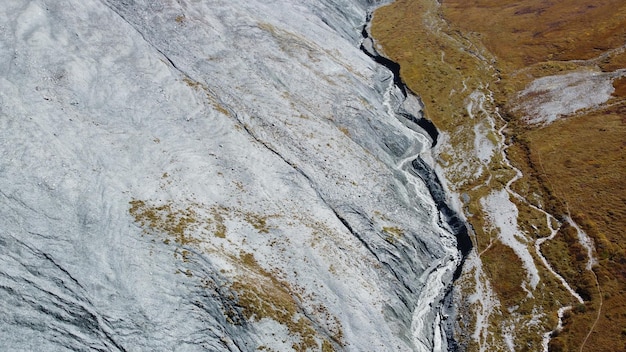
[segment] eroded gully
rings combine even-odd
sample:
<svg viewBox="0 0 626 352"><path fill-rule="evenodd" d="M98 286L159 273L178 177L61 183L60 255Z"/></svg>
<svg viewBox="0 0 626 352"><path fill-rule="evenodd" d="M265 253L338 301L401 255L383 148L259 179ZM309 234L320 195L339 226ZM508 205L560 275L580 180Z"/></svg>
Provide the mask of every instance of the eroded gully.
<svg viewBox="0 0 626 352"><path fill-rule="evenodd" d="M398 162L396 168L405 174L406 178L411 185L416 188L420 187L418 179L427 187L437 210L437 214L431 214L434 225L453 235L454 239L442 235L442 241L456 242L450 248L456 247L456 251L448 253L423 274L425 285L419 296L417 306L413 309L412 328L414 344L419 351L440 351L445 348L449 351L458 351L458 345L454 338L454 323L447 313L454 309L451 297L453 281L459 278L465 258L472 248L472 243L469 235L468 226L464 220L453 208L448 202L444 186L434 170L420 155L425 151L420 148L415 148L406 152L402 159ZM405 101L412 94L401 79L399 64L379 54L376 50L368 31L372 14L368 14L366 23L362 30L362 38L361 50L376 62L390 70L393 75L393 81L386 93L385 101L390 100L391 90L398 89ZM436 147L439 133L434 124L422 116L418 116L400 107L395 109L388 103L388 114L400 120L404 119L420 127L423 131L415 132L415 139L422 139L424 130L430 139L430 148ZM424 328L427 324L432 324L434 333L431 340L421 335ZM452 283L444 278L448 273L452 273ZM433 321L430 315L434 308L437 312Z"/></svg>

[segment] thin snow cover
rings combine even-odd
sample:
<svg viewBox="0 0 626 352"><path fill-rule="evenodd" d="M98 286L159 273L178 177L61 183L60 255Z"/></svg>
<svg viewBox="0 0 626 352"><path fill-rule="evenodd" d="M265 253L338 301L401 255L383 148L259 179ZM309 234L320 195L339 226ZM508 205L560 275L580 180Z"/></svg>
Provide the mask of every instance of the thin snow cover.
<svg viewBox="0 0 626 352"><path fill-rule="evenodd" d="M391 91L391 74L359 50L360 33L371 0L260 1L124 0L16 0L0 2L0 257L0 329L3 351L131 350L244 351L330 348L353 351L447 350L447 340L442 334L441 303L459 260L454 236L438 217L438 210L427 188L411 169L411 159L428 154L429 136L402 124L389 108L402 105Z"/></svg>
<svg viewBox="0 0 626 352"><path fill-rule="evenodd" d="M447 169L447 174L451 174L460 179L466 179L470 180L480 176L483 171L483 165L471 155L470 157L464 158L462 162L451 163L443 158L438 158L437 162ZM446 154L453 155L458 152L449 143L451 135L445 132L440 132L438 138L439 142L435 149L437 155ZM448 187L460 188L462 184L458 185L450 183Z"/></svg>
<svg viewBox="0 0 626 352"><path fill-rule="evenodd" d="M508 324L508 325L503 323L501 327L503 339L508 349L508 351L513 352L515 351L515 324L513 323Z"/></svg>
<svg viewBox="0 0 626 352"><path fill-rule="evenodd" d="M615 78L624 74L621 70L613 73L590 71L580 71L559 75L549 76L536 79L518 95L519 102L515 109L523 111L527 122L531 124L550 124L562 116L566 116L582 109L594 108L608 101L614 91L612 83Z"/></svg>
<svg viewBox="0 0 626 352"><path fill-rule="evenodd" d="M488 137L489 133L493 130L488 123L479 123L474 126L474 146L477 158L485 165L488 164L491 160L495 152L496 147L492 141Z"/></svg>
<svg viewBox="0 0 626 352"><path fill-rule="evenodd" d="M586 266L586 270L592 271L593 266L597 264L597 260L594 255L594 248L593 240L587 235L585 231L580 228L576 222L574 222L569 216L565 218L567 222L576 229L578 239L580 243L585 249L587 253L588 260Z"/></svg>
<svg viewBox="0 0 626 352"><path fill-rule="evenodd" d="M522 234L517 224L518 210L514 203L510 200L508 192L504 189L492 191L486 198L481 199L481 204L493 226L499 229L498 239L511 248L521 260L528 276L528 282L533 289L535 289L540 280L538 270L528 248L528 240ZM524 287L529 294L531 293Z"/></svg>
<svg viewBox="0 0 626 352"><path fill-rule="evenodd" d="M496 150L496 145L488 138L489 132L495 130L495 124L491 114L485 109L485 103L488 99L492 100L491 96L487 96L482 90L477 89L470 94L467 100L466 107L467 112L470 118L478 120L474 128L474 150L480 163L486 167L491 160ZM482 167L474 177L479 177L484 169Z"/></svg>
<svg viewBox="0 0 626 352"><path fill-rule="evenodd" d="M491 351L493 348L491 344L493 337L489 332L490 323L489 320L491 316L497 309L500 305L499 299L493 290L486 274L483 269L481 260L475 250L472 250L467 257L463 269L464 273L472 273L461 276L471 282L467 283L461 283L462 287L469 286L473 291L468 297L468 302L474 307L473 312L476 312L474 330L472 333L472 339L479 345L478 350L481 352Z"/></svg>

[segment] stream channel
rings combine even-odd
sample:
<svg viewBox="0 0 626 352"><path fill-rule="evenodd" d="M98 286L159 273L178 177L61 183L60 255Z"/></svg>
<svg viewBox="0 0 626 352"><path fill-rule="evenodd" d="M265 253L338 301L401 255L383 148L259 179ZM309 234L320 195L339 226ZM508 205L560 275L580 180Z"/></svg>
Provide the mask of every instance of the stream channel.
<svg viewBox="0 0 626 352"><path fill-rule="evenodd" d="M454 319L448 319L444 317L453 316L455 305L452 294L454 282L460 277L465 259L472 249L473 245L469 233L469 225L450 204L441 181L434 168L418 155L411 163L411 172L422 180L426 185L438 209L440 226L447 228L455 235L457 242L457 249L461 254L461 260L454 273L452 281L446 288L441 310L445 314L440 323L442 329L445 333L447 341L448 351L459 351L459 346L454 337L455 324ZM383 56L376 50L375 43L369 32L371 23L372 13L367 14L366 22L361 31L362 39L360 49L377 63L389 69L393 75L393 81L405 100L410 95L416 98L423 107L421 100L406 86L401 77L399 64ZM423 116L417 116L400 107L395 112L396 118L405 119L415 124L427 133L432 141L431 149L437 145L439 132L433 122Z"/></svg>

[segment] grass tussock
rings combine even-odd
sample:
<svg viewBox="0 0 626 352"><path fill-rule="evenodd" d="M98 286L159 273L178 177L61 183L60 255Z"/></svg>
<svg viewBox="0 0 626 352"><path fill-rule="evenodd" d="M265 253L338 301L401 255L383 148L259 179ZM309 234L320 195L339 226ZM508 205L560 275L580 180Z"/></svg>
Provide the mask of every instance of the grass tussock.
<svg viewBox="0 0 626 352"><path fill-rule="evenodd" d="M483 254L481 258L485 268L491 279L494 291L498 294L502 304L506 307L513 307L519 305L521 301L526 298L526 292L522 289L526 276L526 272L520 259L511 248L503 244L499 241L495 241ZM511 265L502 265L502 263L508 263Z"/></svg>
<svg viewBox="0 0 626 352"><path fill-rule="evenodd" d="M243 268L246 275L238 276L231 285L231 289L237 293L237 301L242 308L244 317L250 321L256 321L267 318L286 326L292 336L297 337L297 341L292 344L293 351L326 350L331 351L335 349L329 339L333 340L336 344L343 345L343 333L340 326L335 318L329 315L326 319L333 319L337 323L330 327L331 337L322 336L315 328L316 323L304 314L301 308L304 298L290 285L286 282L278 279L276 275L262 268L251 253L241 252L239 258L234 258Z"/></svg>

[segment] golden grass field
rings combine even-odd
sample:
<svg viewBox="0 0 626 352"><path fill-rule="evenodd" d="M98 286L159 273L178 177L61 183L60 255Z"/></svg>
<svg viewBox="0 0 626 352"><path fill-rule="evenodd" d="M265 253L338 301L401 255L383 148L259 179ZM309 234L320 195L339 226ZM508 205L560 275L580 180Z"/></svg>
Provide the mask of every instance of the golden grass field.
<svg viewBox="0 0 626 352"><path fill-rule="evenodd" d="M558 1L462 0L398 0L375 11L371 33L387 56L401 65L401 74L408 87L422 99L427 117L449 136L450 149L441 151L439 158L453 190L469 195L465 213L476 231L474 241L488 277L503 307L489 320L493 351L505 346L496 341L504 322L514 320L506 308L519 304L518 316L526 309L543 309L546 314L545 324L555 324L557 303L571 304L559 284L547 272L541 271L542 282L532 300L519 287L524 275L514 253L499 241L485 220L480 201L493 189L502 188L513 172L497 155L491 159L481 176L476 176L472 151L476 118L469 118L467 106L471 91L491 91L494 97L486 102L486 110L499 113L503 118L492 131L506 124L506 157L525 175L511 186L531 204L539 205L560 220L569 215L594 240L597 262L592 272L585 270L586 256L573 228L563 221L557 236L540 248L552 267L585 299L585 305L577 305L564 316L564 329L550 340L550 351L626 351L626 101L626 75L612 80L614 90L610 99L601 104L571 113L548 125L530 125L525 122L525 110L518 108L541 97L541 91L527 99L519 93L537 78L575 72L612 73L617 78L626 67L626 2L622 0L601 1L579 0ZM523 202L516 202L519 210L518 222L522 231L538 237L548 236L545 218ZM515 348L532 351L539 350L537 331L518 323ZM475 342L467 341L465 345L470 351L479 348Z"/></svg>

